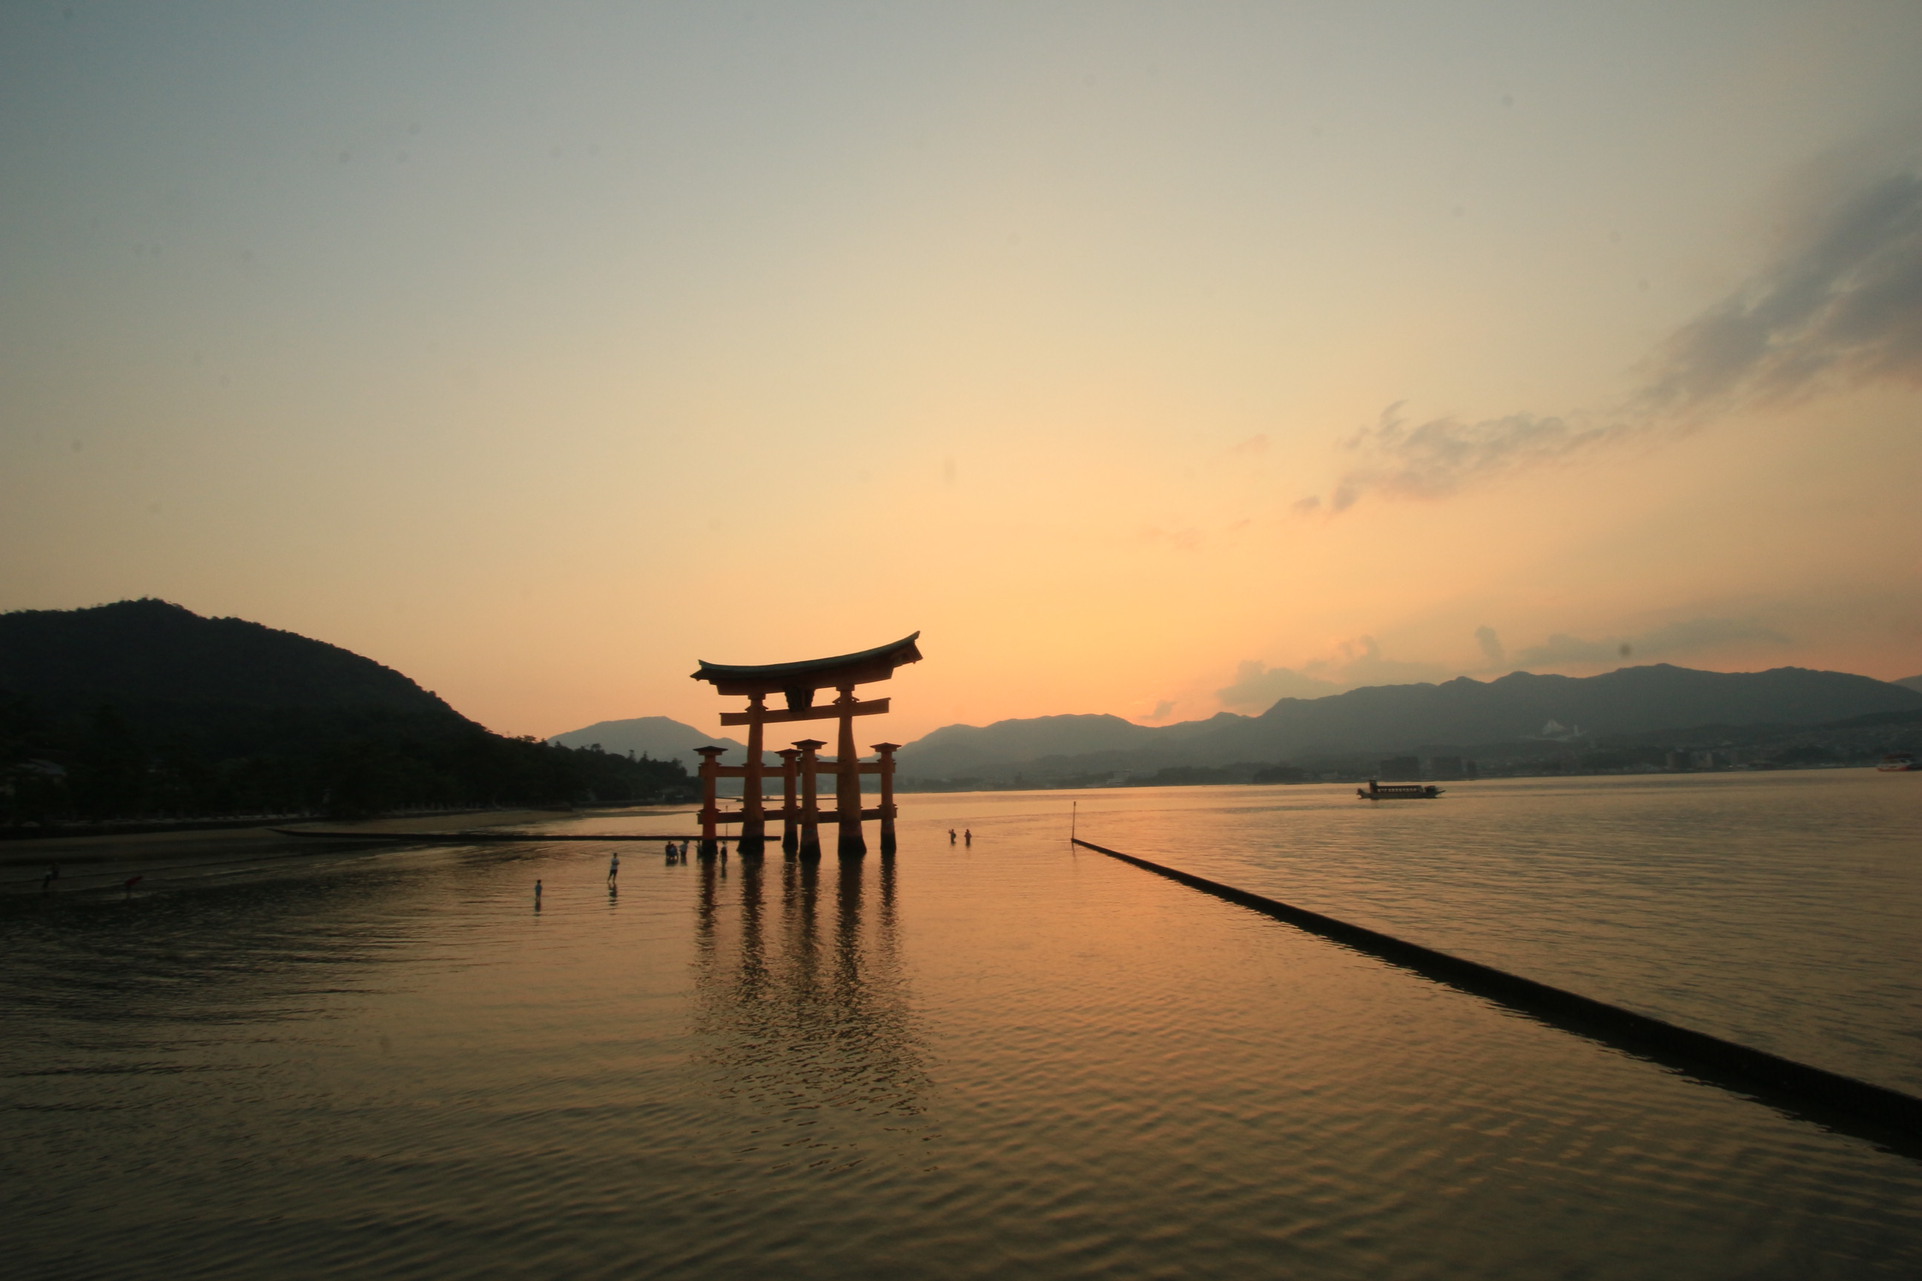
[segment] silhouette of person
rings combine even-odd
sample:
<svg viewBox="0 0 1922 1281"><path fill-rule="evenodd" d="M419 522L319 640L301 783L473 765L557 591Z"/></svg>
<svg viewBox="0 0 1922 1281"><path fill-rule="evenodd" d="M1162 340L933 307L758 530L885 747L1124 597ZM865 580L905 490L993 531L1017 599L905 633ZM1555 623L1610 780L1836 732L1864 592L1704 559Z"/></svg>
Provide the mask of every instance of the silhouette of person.
<svg viewBox="0 0 1922 1281"><path fill-rule="evenodd" d="M541 909L542 903L543 885L541 880L537 878L534 894L534 904L537 911Z"/></svg>
<svg viewBox="0 0 1922 1281"><path fill-rule="evenodd" d="M665 843L665 862L669 865L673 865L677 860L677 845L670 841Z"/></svg>
<svg viewBox="0 0 1922 1281"><path fill-rule="evenodd" d="M619 871L619 855L617 849L612 854L607 876L607 881L610 886L614 885Z"/></svg>
<svg viewBox="0 0 1922 1281"><path fill-rule="evenodd" d="M964 839L966 847L971 847L972 841L972 836L971 829L964 830Z"/></svg>
<svg viewBox="0 0 1922 1281"><path fill-rule="evenodd" d="M957 834L955 829L950 828L948 832L951 846L955 844L957 840Z"/></svg>

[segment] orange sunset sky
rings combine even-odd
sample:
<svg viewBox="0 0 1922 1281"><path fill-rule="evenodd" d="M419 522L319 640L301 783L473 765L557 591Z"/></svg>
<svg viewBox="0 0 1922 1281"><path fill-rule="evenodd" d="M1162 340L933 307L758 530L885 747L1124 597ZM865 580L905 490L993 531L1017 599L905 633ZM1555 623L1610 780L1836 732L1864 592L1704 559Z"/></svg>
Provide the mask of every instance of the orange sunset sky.
<svg viewBox="0 0 1922 1281"><path fill-rule="evenodd" d="M0 609L68 608L146 595L324 638L400 669L497 731L548 735L598 720L660 713L712 730L721 700L687 678L696 661L767 662L861 649L921 629L926 660L893 681L898 740L956 721L1101 710L1156 724L1352 686L1528 670L1584 674L1647 660L1739 671L1792 664L1903 678L1922 668L1922 6L1889 3L1355 4L182 4L8 4L0 26Z"/></svg>

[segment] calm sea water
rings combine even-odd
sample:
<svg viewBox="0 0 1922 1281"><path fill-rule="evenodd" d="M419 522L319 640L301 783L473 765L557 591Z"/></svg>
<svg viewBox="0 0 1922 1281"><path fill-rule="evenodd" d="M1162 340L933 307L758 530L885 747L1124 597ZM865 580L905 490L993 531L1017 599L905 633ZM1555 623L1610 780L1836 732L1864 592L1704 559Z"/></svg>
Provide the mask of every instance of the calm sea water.
<svg viewBox="0 0 1922 1281"><path fill-rule="evenodd" d="M1082 836L1912 1091L1922 1042L1922 779L1851 773L1461 784L1439 802L1368 807L1340 788L1241 788L907 797L901 854L854 863L666 866L657 852L624 846L617 894L604 883L610 845L529 843L320 857L289 870L204 879L130 899L0 899L0 1171L8 1214L0 1273L19 1276L1118 1277L1911 1277L1922 1272L1922 1165L1443 988L1066 843L1071 812ZM973 848L948 844L948 826L973 828Z"/></svg>

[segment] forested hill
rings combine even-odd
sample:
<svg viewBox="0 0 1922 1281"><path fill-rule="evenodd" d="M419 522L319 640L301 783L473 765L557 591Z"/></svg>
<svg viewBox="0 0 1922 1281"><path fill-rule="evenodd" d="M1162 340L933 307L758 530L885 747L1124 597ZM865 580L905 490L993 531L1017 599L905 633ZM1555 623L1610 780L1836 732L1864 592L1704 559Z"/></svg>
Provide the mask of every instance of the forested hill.
<svg viewBox="0 0 1922 1281"><path fill-rule="evenodd" d="M202 817L246 813L364 814L425 805L556 804L685 799L692 785L680 765L493 735L400 672L334 645L236 618L210 619L165 601L137 600L72 611L24 611L0 615L0 823L136 817Z"/></svg>
<svg viewBox="0 0 1922 1281"><path fill-rule="evenodd" d="M1721 673L1657 664L1582 678L1516 672L1486 683L1463 677L1440 684L1365 687L1316 699L1282 699L1257 717L1221 714L1207 720L1160 727L1139 726L1112 716L1063 716L1004 721L982 728L950 725L906 746L899 755L902 775L909 780L1065 776L1106 771L1218 766L1234 762L1287 762L1347 755L1386 754L1444 745L1466 747L1641 734L1698 726L1815 725L1863 716L1922 711L1922 692L1859 675L1791 668L1751 673Z"/></svg>
<svg viewBox="0 0 1922 1281"><path fill-rule="evenodd" d="M446 703L399 672L338 646L237 618L206 618L162 600L144 599L69 611L22 611L0 615L0 689L29 695L50 712L87 711L111 702L129 715L164 716L167 708L229 707L386 710L404 714L465 720Z"/></svg>

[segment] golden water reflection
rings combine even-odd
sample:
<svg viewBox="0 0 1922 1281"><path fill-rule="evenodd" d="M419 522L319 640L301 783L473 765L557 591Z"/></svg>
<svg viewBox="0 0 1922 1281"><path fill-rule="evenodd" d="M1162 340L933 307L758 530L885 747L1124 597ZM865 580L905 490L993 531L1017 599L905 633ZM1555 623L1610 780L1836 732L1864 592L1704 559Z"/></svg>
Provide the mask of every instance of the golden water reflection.
<svg viewBox="0 0 1922 1281"><path fill-rule="evenodd" d="M929 1079L925 1048L917 1032L900 954L895 860L885 857L826 863L799 860L737 861L731 869L709 862L700 867L695 945L696 1028L706 1043L705 1058L724 1092L780 1108L829 1107L905 1115L918 1113Z"/></svg>

